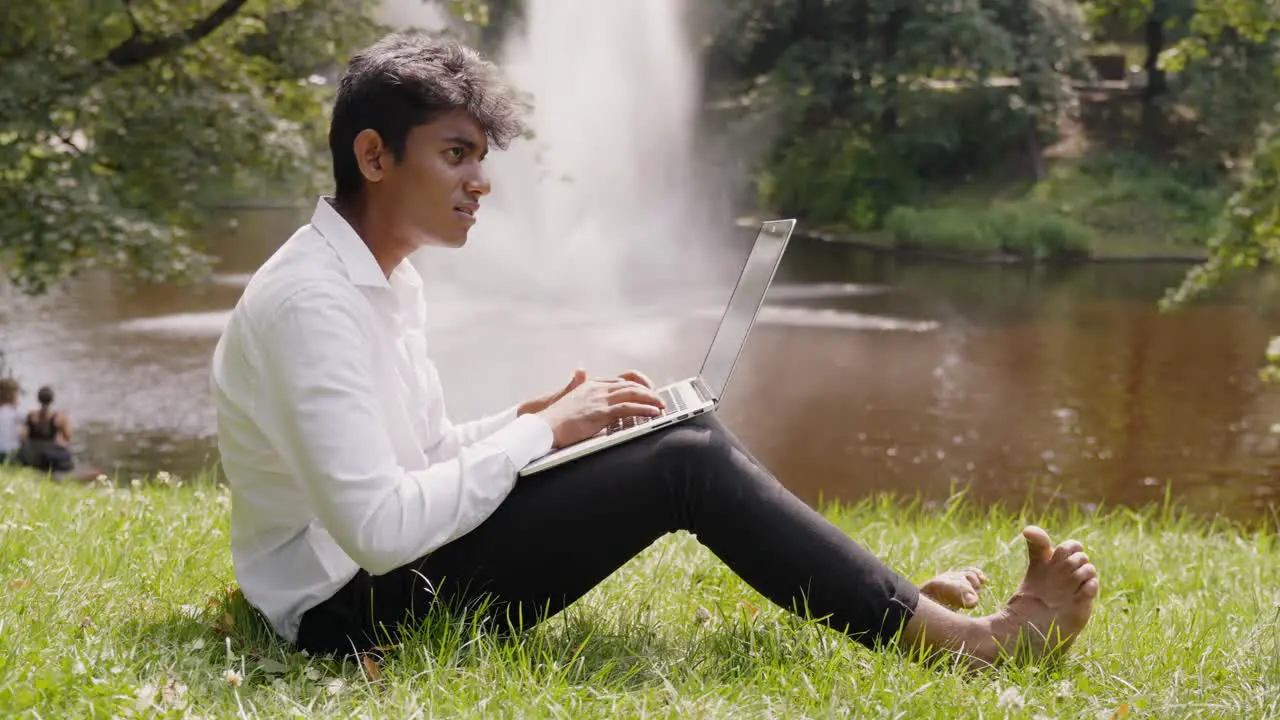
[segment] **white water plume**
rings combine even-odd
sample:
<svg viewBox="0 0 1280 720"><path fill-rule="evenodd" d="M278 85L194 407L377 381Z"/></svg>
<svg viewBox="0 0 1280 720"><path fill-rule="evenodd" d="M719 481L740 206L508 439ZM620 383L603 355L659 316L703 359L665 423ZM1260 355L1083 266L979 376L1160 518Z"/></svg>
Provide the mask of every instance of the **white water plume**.
<svg viewBox="0 0 1280 720"><path fill-rule="evenodd" d="M478 222L463 252L424 251L413 260L435 286L442 282L464 286L466 291L559 302L619 303L663 291L667 298L698 278L734 274L747 249L743 244L726 253L725 240L733 235L726 193L697 137L701 108L699 64L687 24L684 0L527 0L523 21L496 58L517 90L528 95L533 107L529 121L536 138L516 140L507 152L494 152L487 161L494 193L483 200Z"/></svg>

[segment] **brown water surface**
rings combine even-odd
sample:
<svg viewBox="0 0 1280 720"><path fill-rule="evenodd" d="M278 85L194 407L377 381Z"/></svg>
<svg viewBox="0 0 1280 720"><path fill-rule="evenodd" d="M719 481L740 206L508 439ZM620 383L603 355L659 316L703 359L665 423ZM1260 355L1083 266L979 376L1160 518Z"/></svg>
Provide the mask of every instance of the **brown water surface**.
<svg viewBox="0 0 1280 720"><path fill-rule="evenodd" d="M1280 324L1264 309L1274 305L1272 277L1257 278L1228 298L1161 315L1155 302L1187 269L1176 264L1116 264L1047 269L912 261L799 238L794 241L720 413L781 480L807 500L854 499L883 490L941 500L962 486L980 501L1060 500L1086 506L1159 502L1167 492L1197 510L1251 519L1271 515L1280 498L1280 437L1270 429L1280 418L1280 397L1255 379L1264 346ZM241 212L237 229L215 234L221 265L212 281L197 288L131 287L108 277L92 277L47 297L32 300L1 289L0 348L29 393L40 384L53 383L78 430L77 449L82 460L129 475L162 470L190 474L216 459L207 383L208 360L218 332L253 269L306 217L306 212ZM566 302L513 290L509 295L469 291L457 277L430 278L432 347L454 416L462 419L511 404L564 381L578 362L602 374L636 366L665 381L694 373L730 286L666 288L655 298ZM751 234L730 254L740 262Z"/></svg>

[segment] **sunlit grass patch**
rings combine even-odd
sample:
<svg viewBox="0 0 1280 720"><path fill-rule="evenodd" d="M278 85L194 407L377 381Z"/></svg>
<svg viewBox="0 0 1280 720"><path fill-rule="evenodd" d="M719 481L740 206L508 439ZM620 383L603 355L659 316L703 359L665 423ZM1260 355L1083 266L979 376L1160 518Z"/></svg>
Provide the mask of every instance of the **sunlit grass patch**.
<svg viewBox="0 0 1280 720"><path fill-rule="evenodd" d="M992 579L980 610L991 611L1015 586L1026 557L1018 532L1031 519L1060 539L1079 538L1103 574L1104 587L1094 622L1064 663L970 676L950 667L922 667L896 653L873 653L821 627L795 619L755 594L686 533L663 539L562 615L517 638L499 638L453 616L432 617L379 665L308 657L277 642L235 592L227 545L229 496L203 478L117 487L67 486L0 470L0 716L37 712L42 717L198 716L301 717L748 717L1280 717L1280 545L1273 530L1201 521L1167 509L1031 516L961 504L940 512L882 498L828 511L837 524L916 582L959 565L978 564Z"/></svg>

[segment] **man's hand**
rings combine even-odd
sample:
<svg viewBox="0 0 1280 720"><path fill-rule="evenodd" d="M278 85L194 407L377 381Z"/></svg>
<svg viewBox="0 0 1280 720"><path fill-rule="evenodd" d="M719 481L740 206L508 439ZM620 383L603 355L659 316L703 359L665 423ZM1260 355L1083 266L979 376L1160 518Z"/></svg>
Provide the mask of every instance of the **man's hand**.
<svg viewBox="0 0 1280 720"><path fill-rule="evenodd" d="M558 392L531 402L530 404L550 399L543 408L535 411L548 423L553 433L553 447L558 449L594 436L617 419L636 416L654 417L661 414L664 404L652 388L652 382L640 372L629 371L615 378L588 380L584 371L578 370L565 388Z"/></svg>
<svg viewBox="0 0 1280 720"><path fill-rule="evenodd" d="M518 415L539 413L546 409L587 380L587 372L579 367L574 373L567 385L560 389L526 402L518 406L517 411ZM624 380L642 385L647 388L653 389L653 383L648 377L638 371L630 370L619 375L616 379Z"/></svg>

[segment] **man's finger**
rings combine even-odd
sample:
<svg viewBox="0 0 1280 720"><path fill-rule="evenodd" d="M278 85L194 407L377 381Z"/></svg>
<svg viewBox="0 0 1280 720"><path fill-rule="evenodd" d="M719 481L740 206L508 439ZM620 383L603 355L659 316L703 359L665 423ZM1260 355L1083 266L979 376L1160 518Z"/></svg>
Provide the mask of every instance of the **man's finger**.
<svg viewBox="0 0 1280 720"><path fill-rule="evenodd" d="M654 388L653 382L644 374L636 370L629 370L620 374L619 378L640 384L650 389Z"/></svg>
<svg viewBox="0 0 1280 720"><path fill-rule="evenodd" d="M654 417L661 414L661 410L652 405L640 403L626 402L610 406L608 412L609 417L613 419L618 419L630 417Z"/></svg>
<svg viewBox="0 0 1280 720"><path fill-rule="evenodd" d="M575 371L569 382L565 387L561 394L569 392L579 386L586 381L587 375L585 370L581 368L575 369Z"/></svg>
<svg viewBox="0 0 1280 720"><path fill-rule="evenodd" d="M609 394L609 405L615 405L625 403L640 403L663 409L666 405L659 396L651 390L638 384L630 384L630 385L612 390Z"/></svg>

